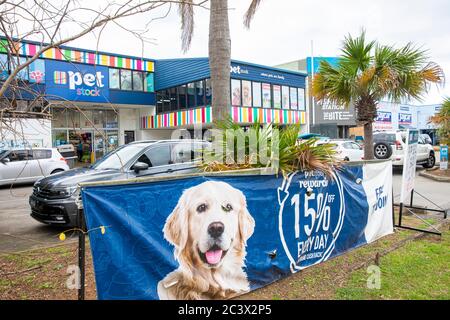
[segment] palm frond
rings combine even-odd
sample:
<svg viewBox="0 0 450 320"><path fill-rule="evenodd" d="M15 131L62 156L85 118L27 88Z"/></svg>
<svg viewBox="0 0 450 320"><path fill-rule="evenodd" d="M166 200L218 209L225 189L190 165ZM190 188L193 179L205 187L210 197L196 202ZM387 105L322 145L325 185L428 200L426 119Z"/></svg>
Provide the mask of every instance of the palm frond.
<svg viewBox="0 0 450 320"><path fill-rule="evenodd" d="M252 1L245 14L244 15L244 22L243 20L244 25L246 28L250 28L251 21L252 21L257 10L261 2L261 0L252 0Z"/></svg>
<svg viewBox="0 0 450 320"><path fill-rule="evenodd" d="M182 0L178 6L178 12L181 18L181 29L182 51L187 52L191 44L194 31L194 11L193 0Z"/></svg>

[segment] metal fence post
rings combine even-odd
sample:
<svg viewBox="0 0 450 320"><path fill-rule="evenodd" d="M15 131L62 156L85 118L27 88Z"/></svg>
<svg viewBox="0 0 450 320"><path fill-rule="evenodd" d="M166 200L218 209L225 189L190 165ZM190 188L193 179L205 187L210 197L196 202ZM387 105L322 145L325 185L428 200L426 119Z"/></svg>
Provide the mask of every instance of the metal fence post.
<svg viewBox="0 0 450 320"><path fill-rule="evenodd" d="M79 227L78 234L78 263L80 274L80 285L78 289L78 300L85 300L85 248L84 217L81 209L78 209L78 229Z"/></svg>

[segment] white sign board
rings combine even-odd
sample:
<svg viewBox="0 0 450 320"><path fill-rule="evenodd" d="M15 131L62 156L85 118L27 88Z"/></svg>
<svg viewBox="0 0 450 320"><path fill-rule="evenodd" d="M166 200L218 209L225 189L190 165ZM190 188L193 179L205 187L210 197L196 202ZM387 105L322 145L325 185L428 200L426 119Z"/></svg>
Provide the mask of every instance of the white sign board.
<svg viewBox="0 0 450 320"><path fill-rule="evenodd" d="M406 145L404 158L402 179L401 192L400 202L403 203L414 188L414 183L416 170L417 152L419 132L416 130L408 129L406 136Z"/></svg>

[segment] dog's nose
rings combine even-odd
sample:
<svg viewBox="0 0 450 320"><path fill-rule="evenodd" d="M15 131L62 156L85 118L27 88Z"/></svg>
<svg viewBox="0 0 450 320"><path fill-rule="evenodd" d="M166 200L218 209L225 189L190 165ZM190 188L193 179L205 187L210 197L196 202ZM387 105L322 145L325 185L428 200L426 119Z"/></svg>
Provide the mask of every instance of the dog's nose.
<svg viewBox="0 0 450 320"><path fill-rule="evenodd" d="M224 224L221 222L212 222L208 227L208 233L211 237L216 238L220 237L223 234L224 230Z"/></svg>

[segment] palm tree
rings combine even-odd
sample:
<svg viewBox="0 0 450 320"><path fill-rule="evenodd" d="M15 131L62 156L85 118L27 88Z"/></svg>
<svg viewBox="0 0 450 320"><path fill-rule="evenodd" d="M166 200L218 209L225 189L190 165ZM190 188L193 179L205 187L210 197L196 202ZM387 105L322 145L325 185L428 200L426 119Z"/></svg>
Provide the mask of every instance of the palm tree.
<svg viewBox="0 0 450 320"><path fill-rule="evenodd" d="M230 94L230 76L231 54L231 44L228 15L228 0L210 0L210 15L209 38L209 59L211 79L212 95L212 115L214 120L224 120L229 116ZM179 13L181 17L182 27L182 48L185 52L189 49L193 33L194 19L193 4L193 0L182 0L179 5ZM252 0L248 9L244 16L244 24L248 29L252 20L261 0Z"/></svg>
<svg viewBox="0 0 450 320"><path fill-rule="evenodd" d="M323 60L312 82L312 95L320 102L348 106L353 103L356 110L358 123L364 126L364 158L369 160L374 158L372 125L377 113L377 105L380 100L385 99L398 103L404 100L415 99L420 100L428 90L431 83L442 83L444 79L444 74L441 67L435 63L429 62L426 52L417 48L410 43L403 47L399 48L379 44L375 41L367 41L363 30L359 37L353 39L350 34L343 42L342 54L336 67Z"/></svg>
<svg viewBox="0 0 450 320"><path fill-rule="evenodd" d="M441 110L435 115L430 118L430 122L431 122L438 126L438 133L440 137L440 140L441 144L448 145L450 144L450 97L447 97L442 104Z"/></svg>

